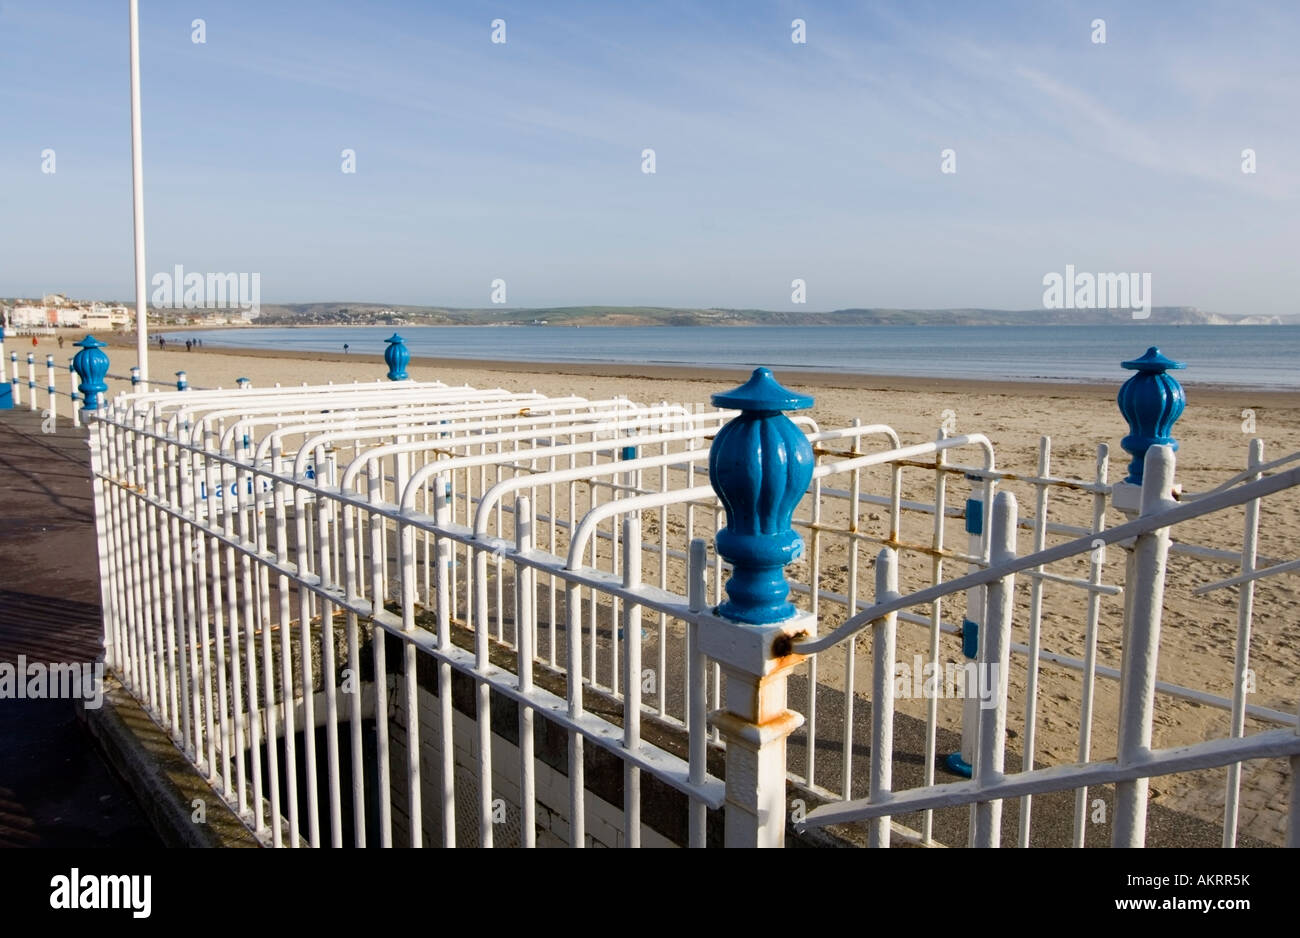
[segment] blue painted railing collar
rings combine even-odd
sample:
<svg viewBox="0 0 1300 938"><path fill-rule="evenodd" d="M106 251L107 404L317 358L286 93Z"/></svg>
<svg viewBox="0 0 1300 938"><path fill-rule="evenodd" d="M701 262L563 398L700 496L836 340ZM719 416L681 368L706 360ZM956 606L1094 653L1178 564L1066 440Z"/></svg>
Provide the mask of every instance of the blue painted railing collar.
<svg viewBox="0 0 1300 938"><path fill-rule="evenodd" d="M774 411L807 409L814 405L814 399L810 396L799 394L784 387L777 382L768 368L761 367L755 369L748 381L732 390L713 394L711 400L714 406L727 409L762 411Z"/></svg>

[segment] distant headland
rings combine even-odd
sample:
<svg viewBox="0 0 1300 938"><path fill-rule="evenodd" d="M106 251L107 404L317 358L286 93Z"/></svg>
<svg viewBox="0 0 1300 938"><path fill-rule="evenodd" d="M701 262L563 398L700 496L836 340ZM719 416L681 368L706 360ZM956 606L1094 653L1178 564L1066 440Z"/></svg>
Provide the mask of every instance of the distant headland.
<svg viewBox="0 0 1300 938"><path fill-rule="evenodd" d="M592 327L789 326L1023 326L1120 325L1137 322L1170 325L1300 325L1300 315L1286 316L1220 313L1187 306L1152 307L1146 317L1135 317L1129 308L1040 308L1017 310L978 308L915 309L885 308L853 308L823 311L634 306L492 307L464 308L348 301L248 305L199 303L150 306L149 318L156 325L183 326L355 326L378 325ZM0 319L7 328L95 327L103 331L132 328L135 303L116 300L78 300L50 293L41 299L0 298Z"/></svg>
<svg viewBox="0 0 1300 938"><path fill-rule="evenodd" d="M424 306L393 306L354 302L318 302L291 304L263 304L257 323L281 325L326 325L405 324L451 326L529 325L549 327L600 326L787 326L922 325L971 326L1007 325L1022 326L1116 324L1135 322L1130 311L1125 309L1049 309L1007 310L972 308L928 309L857 308L828 311L779 311L758 309L682 308L631 306L586 306L535 308L455 308ZM1216 313L1189 307L1154 307L1147 322L1182 325L1276 325L1300 322L1300 318Z"/></svg>

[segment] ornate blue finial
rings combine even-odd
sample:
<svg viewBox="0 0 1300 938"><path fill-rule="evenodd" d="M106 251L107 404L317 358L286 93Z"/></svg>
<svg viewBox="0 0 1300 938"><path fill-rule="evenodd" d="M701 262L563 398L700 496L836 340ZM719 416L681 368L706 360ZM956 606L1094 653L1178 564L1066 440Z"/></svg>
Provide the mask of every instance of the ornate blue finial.
<svg viewBox="0 0 1300 938"><path fill-rule="evenodd" d="M1152 445L1170 445L1176 451L1179 443L1170 436L1173 425L1183 412L1186 401L1183 389L1177 380L1166 371L1186 368L1185 363L1169 360L1153 345L1140 358L1122 362L1122 367L1137 371L1120 389L1117 398L1120 411L1129 425L1130 433L1121 440L1121 447L1133 456L1128 468L1126 482L1138 485L1142 484L1144 457Z"/></svg>
<svg viewBox="0 0 1300 938"><path fill-rule="evenodd" d="M130 379L133 390L141 383L141 376L140 367L137 365L130 368Z"/></svg>
<svg viewBox="0 0 1300 938"><path fill-rule="evenodd" d="M782 387L767 368L756 368L748 382L730 391L711 396L714 406L742 411L717 433L709 453L709 478L725 509L727 525L716 534L717 552L732 564L733 572L726 585L728 600L719 607L718 614L743 623L766 624L790 618L795 612L783 572L784 566L803 555L803 539L791 528L791 516L811 481L815 458L806 437L782 411L810 408L815 400Z"/></svg>
<svg viewBox="0 0 1300 938"><path fill-rule="evenodd" d="M72 367L80 379L78 387L84 402L83 410L92 411L97 409L102 395L107 392L107 386L104 380L110 365L109 358L102 350L106 345L89 334L73 345L81 349L73 358Z"/></svg>
<svg viewBox="0 0 1300 938"><path fill-rule="evenodd" d="M175 372L177 391L185 391L188 386L187 371L182 370Z"/></svg>
<svg viewBox="0 0 1300 938"><path fill-rule="evenodd" d="M408 380L406 369L410 359L410 354L404 343L404 339L399 334L395 333L386 340L388 346L384 354L384 359L388 367L388 379L392 381Z"/></svg>

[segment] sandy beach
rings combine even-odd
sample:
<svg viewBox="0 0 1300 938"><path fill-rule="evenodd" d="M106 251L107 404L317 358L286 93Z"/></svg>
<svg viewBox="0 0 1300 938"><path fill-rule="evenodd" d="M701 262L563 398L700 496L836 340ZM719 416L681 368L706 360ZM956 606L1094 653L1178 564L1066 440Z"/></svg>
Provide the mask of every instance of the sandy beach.
<svg viewBox="0 0 1300 938"><path fill-rule="evenodd" d="M845 426L856 420L893 425L905 444L931 440L944 420L955 433L985 433L995 448L999 468L1026 475L1035 472L1041 435L1050 435L1053 476L1092 479L1098 444L1111 446L1111 482L1121 479L1129 457L1119 447L1127 428L1115 405L1116 390L1130 374L1116 363L1113 383L1102 385L964 381L780 371L776 377L789 387L815 395L814 417L822 427ZM1176 427L1179 481L1189 493L1211 489L1244 468L1249 440L1263 438L1267 460L1300 450L1300 393L1198 387L1191 365L1183 375L1188 407ZM620 366L414 359L408 370L413 379L598 398L622 396L645 402L701 403L745 379L746 370L647 366L630 375ZM1194 587L1238 572L1233 565L1174 557L1170 563L1159 679L1227 697L1231 695L1237 608L1235 588L1193 598ZM159 351L155 342L149 357L152 378L164 381L183 368L192 387L232 387L240 376L256 385L372 381L386 376L380 353L275 352L216 349ZM1294 714L1300 690L1300 596L1294 575L1262 581L1256 592L1251 662L1258 684L1249 702ZM1041 676L1036 756L1040 765L1074 761L1078 742L1079 672L1045 664ZM1288 777L1285 759L1244 767L1242 833L1278 844L1284 834L1283 815L1273 807L1282 797ZM1192 743L1225 731L1230 715L1222 710L1158 694L1155 745ZM1221 817L1225 770L1153 780L1154 799L1211 820ZM1084 593L1049 589L1044 602L1043 648L1065 655L1082 656ZM1261 512L1260 553L1274 562L1295 558L1300 540L1300 504L1276 497ZM1205 525L1180 527L1180 537L1226 549L1240 549L1243 511L1238 508ZM1114 681L1099 681L1093 757L1113 754L1118 702ZM1120 597L1103 599L1106 626L1099 635L1099 661L1115 667L1120 659ZM44 387L44 355L50 351L64 365L74 351L69 342L60 351L52 340L10 339L5 350L36 351L38 385ZM132 336L107 336L113 374L126 375L136 356ZM1025 678L1022 657L1011 678L1009 727L1019 731L1024 718ZM898 655L904 660L925 649L925 630L900 625ZM1017 583L1018 609L1013 639L1025 642L1028 578ZM932 498L933 476L917 472L903 497ZM1089 501L1062 499L1061 516L1084 524ZM1123 551L1110 551L1105 582L1123 583ZM821 668L821 679L835 684L845 656L830 654ZM922 717L923 700L899 700L898 711ZM956 729L960 709L946 706L940 723ZM1032 513L1032 490L1019 489L1021 515ZM870 666L860 649L857 663L860 693ZM843 589L842 575L831 570L829 588ZM1273 727L1248 719L1247 732ZM1021 552L1032 546L1029 534L1021 532ZM130 386L114 379L110 394ZM59 370L59 386L66 389L66 370Z"/></svg>

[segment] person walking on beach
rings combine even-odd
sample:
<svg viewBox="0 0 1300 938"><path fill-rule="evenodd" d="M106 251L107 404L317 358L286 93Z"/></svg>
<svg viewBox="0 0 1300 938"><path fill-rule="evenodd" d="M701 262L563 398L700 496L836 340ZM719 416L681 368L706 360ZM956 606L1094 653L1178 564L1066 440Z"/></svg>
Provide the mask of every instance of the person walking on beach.
<svg viewBox="0 0 1300 938"><path fill-rule="evenodd" d="M57 343L59 348L62 349L64 346L64 339L62 335L57 337Z"/></svg>
<svg viewBox="0 0 1300 938"><path fill-rule="evenodd" d="M192 351L192 341L187 339L185 344L187 352Z"/></svg>

